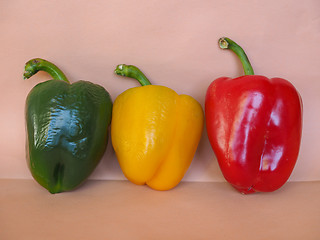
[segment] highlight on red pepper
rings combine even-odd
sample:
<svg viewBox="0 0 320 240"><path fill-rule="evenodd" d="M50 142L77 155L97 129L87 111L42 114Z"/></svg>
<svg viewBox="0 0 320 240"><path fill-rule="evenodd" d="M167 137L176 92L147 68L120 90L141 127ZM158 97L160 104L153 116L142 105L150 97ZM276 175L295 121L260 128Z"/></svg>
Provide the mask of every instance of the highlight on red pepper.
<svg viewBox="0 0 320 240"><path fill-rule="evenodd" d="M302 130L302 99L293 85L287 80L280 78L269 78L254 74L251 64L242 48L229 38L220 38L219 44L222 49L230 49L239 57L244 69L245 76L232 79L227 77L218 78L211 83L207 90L205 104L206 122L208 137L225 179L235 188L242 193L246 194L256 192L270 192L278 189L287 181L293 170L299 153Z"/></svg>
<svg viewBox="0 0 320 240"><path fill-rule="evenodd" d="M38 58L29 60L26 64L24 75L24 79L28 79L39 71L44 71L50 74L53 79L37 84L30 92L27 97L25 111L27 135L26 145L27 155L27 163L34 179L51 193L57 193L72 190L80 185L94 170L100 161L106 148L108 139L108 127L111 121L112 103L109 93L101 86L87 81L80 81L70 84L68 80L61 70L52 63L43 59Z"/></svg>
<svg viewBox="0 0 320 240"><path fill-rule="evenodd" d="M139 185L145 184L154 189L159 190L168 190L176 186L182 179L189 167L192 161L202 134L204 119L202 107L195 99L187 95L179 95L174 91L168 87L156 85L152 85L146 77L136 66L122 64L117 66L115 73L119 75L137 79L142 86L128 89L119 95L114 102L112 115L111 132L112 143L121 168L125 176L132 182Z"/></svg>

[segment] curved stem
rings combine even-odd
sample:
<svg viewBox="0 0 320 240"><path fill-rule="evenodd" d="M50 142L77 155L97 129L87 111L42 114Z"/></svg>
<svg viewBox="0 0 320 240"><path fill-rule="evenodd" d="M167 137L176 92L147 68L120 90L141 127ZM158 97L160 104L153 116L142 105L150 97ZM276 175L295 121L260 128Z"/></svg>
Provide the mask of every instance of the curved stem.
<svg viewBox="0 0 320 240"><path fill-rule="evenodd" d="M24 79L28 79L39 71L44 71L50 74L51 77L56 80L61 80L65 81L69 83L69 82L65 75L64 74L57 66L50 62L40 58L36 58L28 61L25 66L25 71L23 75Z"/></svg>
<svg viewBox="0 0 320 240"><path fill-rule="evenodd" d="M139 82L142 86L151 85L150 81L147 78L138 68L132 65L121 64L116 67L115 72L118 75L133 78L139 81Z"/></svg>
<svg viewBox="0 0 320 240"><path fill-rule="evenodd" d="M254 72L249 60L243 49L236 43L230 39L226 37L224 37L219 39L219 45L221 49L229 49L233 51L239 58L242 64L244 71L245 75L254 75Z"/></svg>

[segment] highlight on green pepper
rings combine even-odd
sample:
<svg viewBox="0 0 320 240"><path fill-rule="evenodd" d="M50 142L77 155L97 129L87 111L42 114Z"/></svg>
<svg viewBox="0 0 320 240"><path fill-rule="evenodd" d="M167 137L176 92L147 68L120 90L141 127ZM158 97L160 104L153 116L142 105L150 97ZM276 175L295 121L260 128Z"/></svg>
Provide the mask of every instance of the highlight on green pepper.
<svg viewBox="0 0 320 240"><path fill-rule="evenodd" d="M27 137L26 141L27 163L33 177L37 182L51 193L56 193L73 190L86 180L96 167L100 161L105 151L108 140L108 127L111 123L112 105L112 101L109 94L103 87L88 81L78 81L72 84L68 80L61 70L52 63L43 59L37 58L27 62L25 66L24 79L28 79L39 71L44 71L50 74L53 79L37 84L29 93L26 100L25 113Z"/></svg>

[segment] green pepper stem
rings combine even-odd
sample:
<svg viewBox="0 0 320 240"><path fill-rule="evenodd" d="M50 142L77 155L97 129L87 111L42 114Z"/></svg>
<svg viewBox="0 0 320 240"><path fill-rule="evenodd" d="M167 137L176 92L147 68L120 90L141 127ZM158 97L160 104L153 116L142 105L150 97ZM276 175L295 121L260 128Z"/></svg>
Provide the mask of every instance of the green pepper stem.
<svg viewBox="0 0 320 240"><path fill-rule="evenodd" d="M254 75L254 72L249 60L246 54L242 48L236 43L232 40L226 37L224 37L219 39L219 45L221 49L229 49L233 51L239 58L242 64L244 71L245 75Z"/></svg>
<svg viewBox="0 0 320 240"><path fill-rule="evenodd" d="M150 81L147 78L138 68L132 65L121 64L116 67L115 72L118 75L127 77L135 79L139 81L139 82L142 86L151 85Z"/></svg>
<svg viewBox="0 0 320 240"><path fill-rule="evenodd" d="M36 58L28 61L25 66L25 71L22 78L27 79L31 77L39 71L44 71L50 74L51 77L56 80L61 80L65 81L69 83L69 82L65 75L64 74L57 66L50 62L40 58Z"/></svg>

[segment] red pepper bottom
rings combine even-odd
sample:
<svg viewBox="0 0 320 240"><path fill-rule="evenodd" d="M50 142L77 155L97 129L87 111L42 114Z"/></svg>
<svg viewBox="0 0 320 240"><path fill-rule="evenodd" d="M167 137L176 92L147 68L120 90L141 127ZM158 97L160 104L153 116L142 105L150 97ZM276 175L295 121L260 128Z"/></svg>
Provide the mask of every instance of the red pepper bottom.
<svg viewBox="0 0 320 240"><path fill-rule="evenodd" d="M256 192L253 187L247 188L242 188L238 186L232 185L233 187L241 193L244 194L249 194L254 193Z"/></svg>

